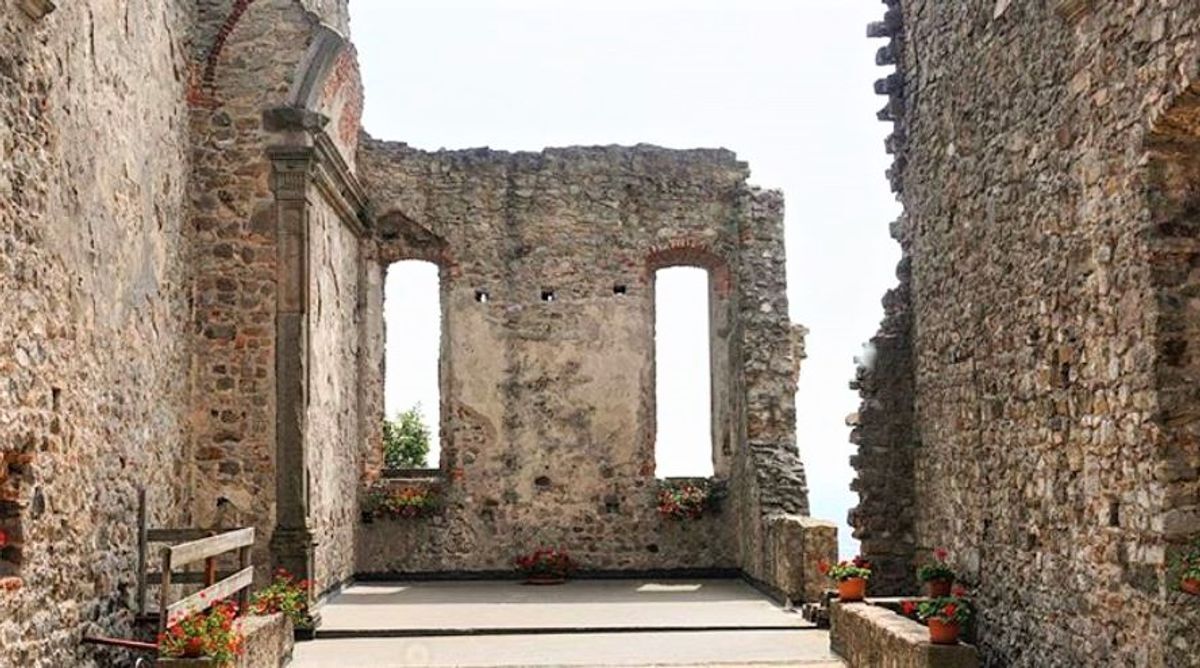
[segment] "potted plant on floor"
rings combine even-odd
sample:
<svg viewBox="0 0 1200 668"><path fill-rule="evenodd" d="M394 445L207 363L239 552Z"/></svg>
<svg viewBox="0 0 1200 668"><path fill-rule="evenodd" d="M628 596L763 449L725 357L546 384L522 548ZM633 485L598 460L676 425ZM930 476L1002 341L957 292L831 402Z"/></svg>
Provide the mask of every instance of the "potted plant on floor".
<svg viewBox="0 0 1200 668"><path fill-rule="evenodd" d="M947 562L948 552L945 548L937 548L934 552L934 562L921 566L918 570L918 578L927 585L927 595L931 598L947 597L951 595L951 591L956 578L956 575Z"/></svg>
<svg viewBox="0 0 1200 668"><path fill-rule="evenodd" d="M934 644L952 645L957 643L962 629L971 619L973 612L970 602L965 598L966 592L962 587L955 587L950 596L928 599L921 601L903 601L901 605L903 614L910 616L914 615L928 626L930 642Z"/></svg>
<svg viewBox="0 0 1200 668"><path fill-rule="evenodd" d="M157 636L160 658L159 665L200 666L208 665L220 667L233 665L243 651L244 637L237 621L238 609L237 604L231 601L220 601L210 608L168 621L167 630Z"/></svg>
<svg viewBox="0 0 1200 668"><path fill-rule="evenodd" d="M1175 567L1178 573L1178 590L1196 596L1200 596L1200 540L1198 540L1189 550L1176 558Z"/></svg>
<svg viewBox="0 0 1200 668"><path fill-rule="evenodd" d="M836 582L840 601L848 602L862 601L865 596L867 582L871 576L870 563L860 556L856 556L852 561L842 561L835 565L831 565L824 561L820 562L818 567L820 572Z"/></svg>
<svg viewBox="0 0 1200 668"><path fill-rule="evenodd" d="M540 548L531 553L519 556L513 561L525 577L526 584L538 585L561 584L566 581L574 567L573 563L568 553L564 550L553 548Z"/></svg>
<svg viewBox="0 0 1200 668"><path fill-rule="evenodd" d="M285 568L276 569L272 583L254 594L250 602L250 610L253 615L269 615L282 612L292 623L295 640L311 640L315 634L315 624L309 609L310 582L306 580L296 580Z"/></svg>

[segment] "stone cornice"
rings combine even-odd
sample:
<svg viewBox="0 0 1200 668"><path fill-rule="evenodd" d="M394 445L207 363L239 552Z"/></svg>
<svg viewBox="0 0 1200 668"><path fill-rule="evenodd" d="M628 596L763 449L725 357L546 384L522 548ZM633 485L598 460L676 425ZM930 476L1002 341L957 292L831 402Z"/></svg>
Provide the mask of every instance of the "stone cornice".
<svg viewBox="0 0 1200 668"><path fill-rule="evenodd" d="M323 129L325 117L300 110L270 110L264 116L267 129L286 132L299 142L268 147L267 153L275 168L272 187L278 200L306 198L307 183L312 182L357 236L364 237L371 221L370 209L363 188L332 140Z"/></svg>
<svg viewBox="0 0 1200 668"><path fill-rule="evenodd" d="M35 20L43 18L55 10L57 6L50 0L18 0L18 4L25 14Z"/></svg>

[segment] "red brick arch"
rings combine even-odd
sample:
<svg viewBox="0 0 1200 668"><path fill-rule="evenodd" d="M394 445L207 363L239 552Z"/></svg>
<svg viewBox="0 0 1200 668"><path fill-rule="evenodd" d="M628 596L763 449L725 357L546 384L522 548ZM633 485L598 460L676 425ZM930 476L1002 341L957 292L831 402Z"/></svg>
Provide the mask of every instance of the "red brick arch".
<svg viewBox="0 0 1200 668"><path fill-rule="evenodd" d="M654 247L647 256L646 265L647 280L653 278L654 273L660 269L680 266L706 269L710 275L714 291L719 296L727 296L732 288L732 279L728 261L710 249L707 244L690 240L678 240Z"/></svg>

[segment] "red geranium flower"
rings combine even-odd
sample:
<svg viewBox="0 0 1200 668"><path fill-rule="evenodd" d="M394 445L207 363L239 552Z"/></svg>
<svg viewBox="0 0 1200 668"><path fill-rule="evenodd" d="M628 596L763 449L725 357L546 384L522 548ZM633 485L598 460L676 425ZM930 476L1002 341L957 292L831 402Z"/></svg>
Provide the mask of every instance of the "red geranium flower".
<svg viewBox="0 0 1200 668"><path fill-rule="evenodd" d="M912 616L915 612L917 608L917 604L913 601L909 600L905 600L901 602L901 607L902 611L905 616Z"/></svg>
<svg viewBox="0 0 1200 668"><path fill-rule="evenodd" d="M950 603L943 608L943 613L945 617L952 619L957 611L957 607L956 604Z"/></svg>
<svg viewBox="0 0 1200 668"><path fill-rule="evenodd" d="M824 575L828 573L830 569L830 566L828 562L822 559L818 565L818 569L820 573Z"/></svg>
<svg viewBox="0 0 1200 668"><path fill-rule="evenodd" d="M8 535L6 531L0 528L0 549L1 549L7 546L9 540Z"/></svg>
<svg viewBox="0 0 1200 668"><path fill-rule="evenodd" d="M967 590L961 585L956 585L952 589L952 594L954 597L961 598L967 596Z"/></svg>

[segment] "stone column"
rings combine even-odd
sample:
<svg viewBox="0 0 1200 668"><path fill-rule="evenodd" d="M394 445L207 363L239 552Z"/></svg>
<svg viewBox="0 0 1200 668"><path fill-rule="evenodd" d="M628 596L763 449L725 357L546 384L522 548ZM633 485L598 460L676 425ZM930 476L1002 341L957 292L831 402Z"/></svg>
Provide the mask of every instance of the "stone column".
<svg viewBox="0 0 1200 668"><path fill-rule="evenodd" d="M308 483L305 420L308 384L307 373L307 326L309 259L308 227L310 186L315 168L315 152L310 146L272 148L269 153L272 163L277 233L276 398L276 525L270 544L275 566L284 568L299 578L313 579L314 536L308 524Z"/></svg>

